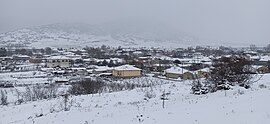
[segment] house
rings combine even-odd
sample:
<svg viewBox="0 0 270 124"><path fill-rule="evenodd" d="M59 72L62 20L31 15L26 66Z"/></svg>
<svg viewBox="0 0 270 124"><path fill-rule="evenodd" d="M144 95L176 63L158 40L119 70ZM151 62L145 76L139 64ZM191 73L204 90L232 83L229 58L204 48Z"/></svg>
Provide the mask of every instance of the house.
<svg viewBox="0 0 270 124"><path fill-rule="evenodd" d="M255 61L253 61L253 64L256 65L270 65L270 56L266 55L265 56L261 56L259 60Z"/></svg>
<svg viewBox="0 0 270 124"><path fill-rule="evenodd" d="M58 67L63 68L67 68L71 66L71 59L65 56L52 56L48 58L47 57L47 61L46 63L47 67L51 68Z"/></svg>
<svg viewBox="0 0 270 124"><path fill-rule="evenodd" d="M114 77L128 78L129 77L137 77L141 76L141 69L135 67L131 65L123 65L121 66L116 67L113 69L113 73L112 73Z"/></svg>
<svg viewBox="0 0 270 124"><path fill-rule="evenodd" d="M196 71L196 76L199 78L206 78L210 76L210 68L202 68L204 69L200 69Z"/></svg>
<svg viewBox="0 0 270 124"><path fill-rule="evenodd" d="M185 80L193 79L194 77L193 73L192 73L189 71L183 68L174 66L170 68L169 68L164 71L166 77L168 78L172 78L176 79L181 78Z"/></svg>

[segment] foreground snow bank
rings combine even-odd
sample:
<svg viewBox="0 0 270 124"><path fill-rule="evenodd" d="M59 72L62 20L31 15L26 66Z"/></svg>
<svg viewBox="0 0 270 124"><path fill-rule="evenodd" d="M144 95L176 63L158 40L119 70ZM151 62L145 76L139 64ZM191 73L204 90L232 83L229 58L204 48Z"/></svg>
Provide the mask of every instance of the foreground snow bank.
<svg viewBox="0 0 270 124"><path fill-rule="evenodd" d="M68 105L71 106L69 111L64 111L63 109L64 105L63 98L59 98L47 101L46 100L33 102L16 106L0 106L0 124L13 123L32 123L45 124L49 123L62 124L80 124L95 123L99 124L104 123L116 124L139 123L153 123L162 124L166 123L175 124L183 123L204 124L226 124L230 123L245 124L270 124L270 98L270 75L265 75L262 80L253 85L252 88L247 90L239 87L234 87L234 89L225 92L221 91L215 93L203 95L194 95L190 94L190 82L178 82L176 81L168 84L158 85L151 88L139 88L129 91L125 91L110 93L90 95L69 97ZM166 94L165 108L162 107L162 100L160 99L162 94Z"/></svg>

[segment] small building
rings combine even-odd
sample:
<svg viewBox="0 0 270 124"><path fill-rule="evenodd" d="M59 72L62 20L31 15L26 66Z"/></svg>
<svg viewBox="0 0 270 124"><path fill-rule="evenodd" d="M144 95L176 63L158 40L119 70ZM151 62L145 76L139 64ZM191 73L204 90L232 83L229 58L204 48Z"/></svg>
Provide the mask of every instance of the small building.
<svg viewBox="0 0 270 124"><path fill-rule="evenodd" d="M200 69L196 71L196 74L198 78L208 78L210 75L210 68L202 68L204 69Z"/></svg>
<svg viewBox="0 0 270 124"><path fill-rule="evenodd" d="M181 78L185 80L193 79L194 77L193 73L192 73L189 71L183 68L174 66L174 67L169 68L164 71L165 75L167 78L171 78L176 79Z"/></svg>
<svg viewBox="0 0 270 124"><path fill-rule="evenodd" d="M133 77L137 77L141 76L141 69L135 67L131 65L121 65L123 66L115 67L113 70L113 76L115 77L128 78Z"/></svg>
<svg viewBox="0 0 270 124"><path fill-rule="evenodd" d="M47 57L47 61L46 63L47 67L51 68L58 67L63 68L67 68L71 66L71 59L67 57L63 56L52 56L48 58Z"/></svg>
<svg viewBox="0 0 270 124"><path fill-rule="evenodd" d="M260 59L256 61L255 59L253 62L253 64L256 65L269 65L270 63L270 56L268 55L264 55L266 56L260 56Z"/></svg>

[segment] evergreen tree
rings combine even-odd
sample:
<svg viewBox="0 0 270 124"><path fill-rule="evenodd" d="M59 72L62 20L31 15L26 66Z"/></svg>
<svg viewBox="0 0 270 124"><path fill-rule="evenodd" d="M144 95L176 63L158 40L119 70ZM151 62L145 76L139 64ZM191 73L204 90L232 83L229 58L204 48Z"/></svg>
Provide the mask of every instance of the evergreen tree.
<svg viewBox="0 0 270 124"><path fill-rule="evenodd" d="M237 84L246 88L249 88L249 84L252 77L252 75L251 70L252 70L250 62L247 58L248 57L243 56L233 55L234 56L226 57L222 57L213 61L213 67L211 70L211 72L209 80L214 83L217 89L217 90L222 89L229 89L230 86L233 86Z"/></svg>
<svg viewBox="0 0 270 124"><path fill-rule="evenodd" d="M7 56L7 50L4 48L0 48L0 57L4 57Z"/></svg>

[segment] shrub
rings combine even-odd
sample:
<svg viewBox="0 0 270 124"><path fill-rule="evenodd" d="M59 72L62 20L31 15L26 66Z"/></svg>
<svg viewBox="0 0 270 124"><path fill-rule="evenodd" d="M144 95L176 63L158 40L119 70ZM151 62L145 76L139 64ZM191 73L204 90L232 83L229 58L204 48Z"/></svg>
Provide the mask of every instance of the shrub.
<svg viewBox="0 0 270 124"><path fill-rule="evenodd" d="M52 84L48 86L43 84L38 84L31 86L27 86L23 92L18 92L20 91L16 90L17 96L17 102L16 100L15 104L20 104L24 102L31 101L33 101L45 99L50 99L55 98L57 97L58 87L59 86L55 85Z"/></svg>
<svg viewBox="0 0 270 124"><path fill-rule="evenodd" d="M199 80L193 80L191 90L192 94L200 95L201 94L205 94L210 92L214 92L211 90L213 89L211 84L208 82L207 81L207 80L202 81L198 79Z"/></svg>
<svg viewBox="0 0 270 124"><path fill-rule="evenodd" d="M105 85L105 82L100 80L86 79L87 80L80 81L73 84L72 85L68 92L73 95L78 95L93 94L97 93L102 92L103 89Z"/></svg>
<svg viewBox="0 0 270 124"><path fill-rule="evenodd" d="M149 91L146 91L144 96L148 99L155 98L156 96L156 95L153 91L153 90Z"/></svg>

